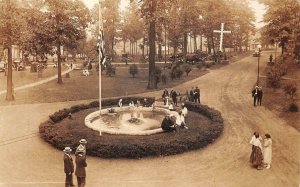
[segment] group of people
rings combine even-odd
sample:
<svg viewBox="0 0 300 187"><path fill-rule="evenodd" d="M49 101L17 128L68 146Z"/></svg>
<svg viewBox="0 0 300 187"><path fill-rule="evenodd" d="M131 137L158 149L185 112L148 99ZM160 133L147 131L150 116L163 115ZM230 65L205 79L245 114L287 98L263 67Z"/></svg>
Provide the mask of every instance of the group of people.
<svg viewBox="0 0 300 187"><path fill-rule="evenodd" d="M168 115L165 116L161 124L161 128L166 132L170 132L178 130L177 129L177 127L188 129L188 128L185 121L185 117L187 116L188 112L187 108L182 103L182 109L175 115L172 114Z"/></svg>
<svg viewBox="0 0 300 187"><path fill-rule="evenodd" d="M154 104L155 106L155 102L152 104L149 102L147 98L144 98L142 101L142 102L139 100L136 101L136 105L133 100L130 101L128 106L131 107L135 107L135 106L137 107L141 106L146 107L155 107ZM118 106L122 108L123 104L123 99L121 99L123 98L119 99L118 104Z"/></svg>
<svg viewBox="0 0 300 187"><path fill-rule="evenodd" d="M169 91L165 88L163 92L162 96L164 103L164 105L169 106L169 104L170 104L175 105L173 106L178 106L178 100L177 98L180 94L174 90L171 90L170 94ZM170 103L169 103L169 99L170 97L172 98L172 102Z"/></svg>
<svg viewBox="0 0 300 187"><path fill-rule="evenodd" d="M253 105L256 106L260 105L261 106L263 94L262 87L258 86L254 86L256 87L252 90L252 96L254 100L254 101Z"/></svg>
<svg viewBox="0 0 300 187"><path fill-rule="evenodd" d="M188 100L192 102L196 102L200 103L200 90L198 86L194 87L196 88L192 87L190 91L187 90L186 93Z"/></svg>
<svg viewBox="0 0 300 187"><path fill-rule="evenodd" d="M253 164L251 165L259 170L260 170L264 168L268 169L271 167L272 153L272 140L270 134L265 134L265 136L264 140L260 137L258 132L254 132L253 136L250 141L250 143L252 146L252 151L250 157L250 163ZM263 141L263 145L262 143Z"/></svg>
<svg viewBox="0 0 300 187"><path fill-rule="evenodd" d="M86 174L85 167L87 167L86 158L86 146L87 142L85 139L81 139L79 142L80 144L77 148L75 152L75 164L76 162L75 174L77 177L77 181L78 187L84 187L86 183ZM64 158L63 156L64 164L64 171L66 175L65 184L66 187L75 186L73 182L74 165L73 160L71 155L72 149L69 147L65 147L63 151L64 151Z"/></svg>

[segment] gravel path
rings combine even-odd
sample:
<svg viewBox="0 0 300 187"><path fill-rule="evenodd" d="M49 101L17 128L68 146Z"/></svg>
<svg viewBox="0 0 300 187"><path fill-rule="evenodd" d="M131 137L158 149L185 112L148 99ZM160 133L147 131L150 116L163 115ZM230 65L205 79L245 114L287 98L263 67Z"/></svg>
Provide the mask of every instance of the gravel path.
<svg viewBox="0 0 300 187"><path fill-rule="evenodd" d="M199 78L176 87L176 90L183 91L197 85L200 86L202 102L221 111L225 122L224 134L213 144L204 149L173 156L154 158L147 158L139 160L115 159L104 159L92 157L88 157L87 178L87 187L136 187L152 186L161 187L167 186L216 187L251 187L255 186L272 187L295 187L299 185L299 139L299 132L289 126L275 115L264 107L253 107L250 92L252 87L256 80L257 65L256 58L248 57L220 69L214 70ZM37 131L40 122L46 120L49 114L59 109L85 101L75 102L6 106L0 107L0 122L1 126L0 137L0 145L2 152L0 156L0 186L37 186L48 187L64 186L64 178L62 157L63 153L52 147L39 138ZM271 169L259 171L250 167L248 162L251 148L249 141L255 129L262 134L269 132L273 139L273 161ZM268 54L263 54L261 62L267 61ZM146 94L160 96L160 91Z"/></svg>

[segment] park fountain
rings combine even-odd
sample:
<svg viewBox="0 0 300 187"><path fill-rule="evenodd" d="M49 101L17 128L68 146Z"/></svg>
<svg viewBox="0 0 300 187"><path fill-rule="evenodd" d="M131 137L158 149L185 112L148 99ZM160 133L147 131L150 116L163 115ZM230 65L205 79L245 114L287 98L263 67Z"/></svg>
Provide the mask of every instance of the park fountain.
<svg viewBox="0 0 300 187"><path fill-rule="evenodd" d="M105 109L101 110L101 119L99 116L99 111L94 112L85 117L85 125L90 128L98 131L102 133L115 134L138 135L147 135L154 134L162 132L162 129L160 127L162 121L165 115L173 113L166 109L162 108L142 107L127 106L119 107Z"/></svg>

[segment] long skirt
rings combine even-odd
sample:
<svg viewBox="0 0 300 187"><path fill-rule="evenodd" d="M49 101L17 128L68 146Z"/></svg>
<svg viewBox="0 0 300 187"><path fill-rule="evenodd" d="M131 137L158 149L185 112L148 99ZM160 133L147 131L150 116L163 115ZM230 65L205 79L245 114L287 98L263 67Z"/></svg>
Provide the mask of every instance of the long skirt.
<svg viewBox="0 0 300 187"><path fill-rule="evenodd" d="M250 157L250 162L254 167L261 166L262 164L263 157L261 149L257 146L252 146L252 151Z"/></svg>

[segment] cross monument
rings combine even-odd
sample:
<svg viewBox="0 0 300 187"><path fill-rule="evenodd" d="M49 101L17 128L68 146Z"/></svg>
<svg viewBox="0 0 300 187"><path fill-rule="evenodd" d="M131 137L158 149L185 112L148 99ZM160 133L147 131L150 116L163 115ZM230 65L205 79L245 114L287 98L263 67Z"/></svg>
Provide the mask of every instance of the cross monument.
<svg viewBox="0 0 300 187"><path fill-rule="evenodd" d="M221 30L215 30L212 32L219 33L220 33L220 42L219 49L222 53L223 49L223 46L222 48L223 42L223 34L226 33L231 33L231 31L225 31L224 28L224 23L221 23Z"/></svg>

